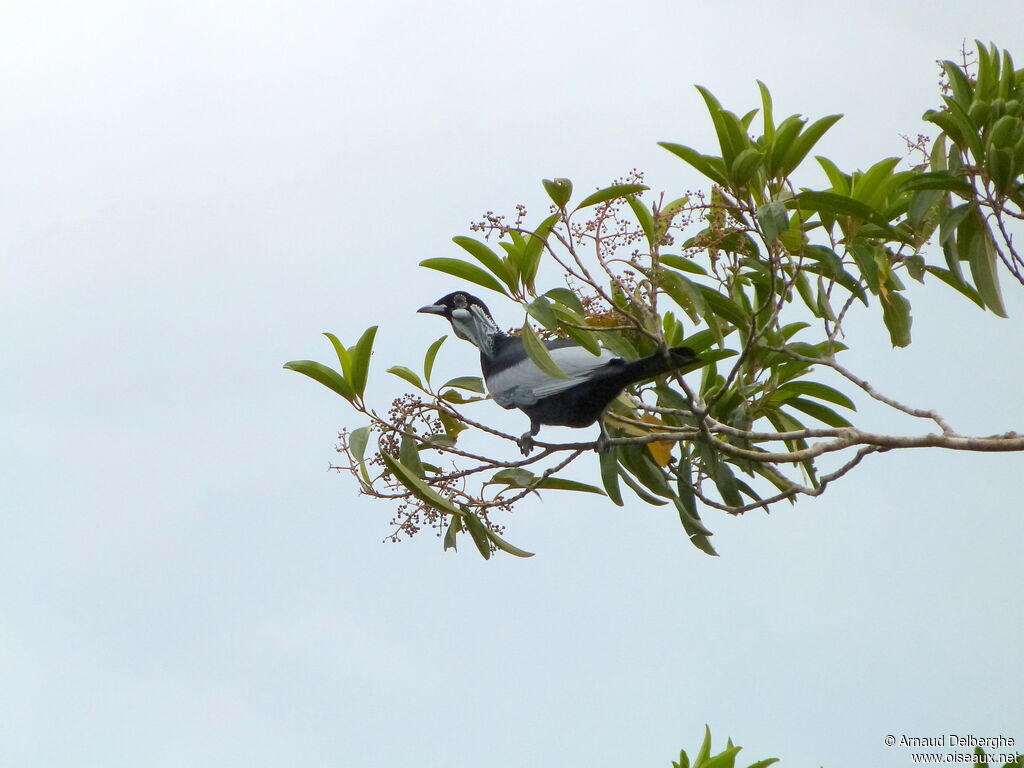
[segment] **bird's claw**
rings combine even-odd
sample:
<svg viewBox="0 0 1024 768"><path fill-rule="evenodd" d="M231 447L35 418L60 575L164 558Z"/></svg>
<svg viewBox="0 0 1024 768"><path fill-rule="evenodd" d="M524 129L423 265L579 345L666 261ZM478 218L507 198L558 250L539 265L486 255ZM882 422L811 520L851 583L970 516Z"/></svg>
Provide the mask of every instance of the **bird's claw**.
<svg viewBox="0 0 1024 768"><path fill-rule="evenodd" d="M602 454L607 452L610 448L608 435L602 431L595 443L595 452Z"/></svg>
<svg viewBox="0 0 1024 768"><path fill-rule="evenodd" d="M517 442L521 451L523 456L528 456L534 447L534 443L532 435L530 433L526 433L521 436Z"/></svg>

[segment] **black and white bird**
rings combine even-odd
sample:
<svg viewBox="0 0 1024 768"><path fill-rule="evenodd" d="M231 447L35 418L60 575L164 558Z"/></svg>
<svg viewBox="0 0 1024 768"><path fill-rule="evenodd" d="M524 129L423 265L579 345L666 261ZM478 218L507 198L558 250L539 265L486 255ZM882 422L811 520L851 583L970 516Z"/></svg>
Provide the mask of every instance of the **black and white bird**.
<svg viewBox="0 0 1024 768"><path fill-rule="evenodd" d="M568 378L558 378L545 373L528 356L521 338L506 334L497 326L488 309L481 300L465 292L453 292L422 308L418 312L440 315L448 320L457 336L479 347L483 377L488 391L496 403L506 409L518 408L530 417L530 429L518 441L524 456L532 450L534 437L542 425L582 428L601 420L600 450L607 438L602 417L609 404L628 386L698 361L697 355L689 347L675 347L668 350L668 357L660 353L629 362L604 349L597 356L570 340L544 341L554 361Z"/></svg>

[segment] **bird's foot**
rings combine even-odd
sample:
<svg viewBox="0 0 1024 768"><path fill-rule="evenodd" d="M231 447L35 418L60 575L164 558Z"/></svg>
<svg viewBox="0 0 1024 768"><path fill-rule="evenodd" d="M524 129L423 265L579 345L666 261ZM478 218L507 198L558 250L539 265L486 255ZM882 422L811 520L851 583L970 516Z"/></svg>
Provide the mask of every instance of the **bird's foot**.
<svg viewBox="0 0 1024 768"><path fill-rule="evenodd" d="M609 441L609 436L602 430L598 438L595 442L595 452L602 454L607 452L610 448Z"/></svg>
<svg viewBox="0 0 1024 768"><path fill-rule="evenodd" d="M528 456L534 448L534 443L532 434L529 431L520 437L517 442L521 451L524 456Z"/></svg>

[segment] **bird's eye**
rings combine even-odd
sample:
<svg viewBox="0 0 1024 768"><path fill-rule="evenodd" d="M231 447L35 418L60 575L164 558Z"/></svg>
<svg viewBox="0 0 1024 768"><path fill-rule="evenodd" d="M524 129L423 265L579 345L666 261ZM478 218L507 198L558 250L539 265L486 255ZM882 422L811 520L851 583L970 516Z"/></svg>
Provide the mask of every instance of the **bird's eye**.
<svg viewBox="0 0 1024 768"><path fill-rule="evenodd" d="M460 308L464 308L468 305L467 298L463 294L457 294L454 298L454 303L456 307Z"/></svg>

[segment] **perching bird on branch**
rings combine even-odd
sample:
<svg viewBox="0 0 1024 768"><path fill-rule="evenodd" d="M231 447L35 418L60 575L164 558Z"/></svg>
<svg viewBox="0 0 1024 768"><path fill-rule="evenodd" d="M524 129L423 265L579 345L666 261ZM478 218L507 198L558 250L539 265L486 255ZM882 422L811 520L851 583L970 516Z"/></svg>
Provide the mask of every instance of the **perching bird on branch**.
<svg viewBox="0 0 1024 768"><path fill-rule="evenodd" d="M531 420L530 430L522 435L518 442L524 456L532 450L534 437L542 425L582 428L601 420L601 432L597 449L602 450L607 438L602 420L605 409L628 386L698 361L697 355L689 347L675 347L667 350L667 356L660 352L630 362L602 349L600 355L595 355L570 340L543 341L554 361L568 378L559 378L544 372L529 358L521 338L507 335L497 326L488 309L481 300L465 292L454 292L417 311L447 318L458 337L471 342L480 349L481 367L486 386L494 401L505 409L520 408Z"/></svg>

